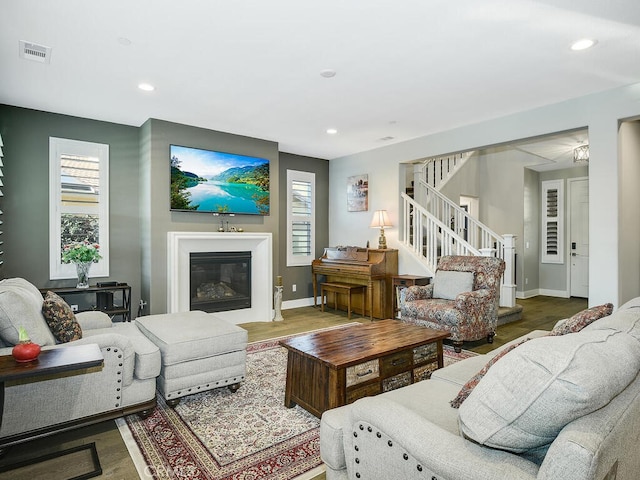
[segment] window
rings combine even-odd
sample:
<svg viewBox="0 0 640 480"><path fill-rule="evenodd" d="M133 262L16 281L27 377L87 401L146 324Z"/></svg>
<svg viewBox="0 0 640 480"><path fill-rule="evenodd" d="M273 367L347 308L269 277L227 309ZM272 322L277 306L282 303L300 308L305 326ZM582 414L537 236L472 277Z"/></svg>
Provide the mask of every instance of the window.
<svg viewBox="0 0 640 480"><path fill-rule="evenodd" d="M90 273L92 277L109 275L109 186L108 182L109 162L109 145L86 142L50 137L49 147L50 163L49 181L50 185L50 279L76 278L75 265L62 263L61 257L62 247L67 244L86 241L99 244L102 258L98 263L93 265Z"/></svg>
<svg viewBox="0 0 640 480"><path fill-rule="evenodd" d="M287 170L287 266L301 266L310 265L315 256L315 173Z"/></svg>
<svg viewBox="0 0 640 480"><path fill-rule="evenodd" d="M563 264L564 236L564 203L563 188L564 184L562 180L542 181L542 232L543 238L542 263L552 263Z"/></svg>
<svg viewBox="0 0 640 480"><path fill-rule="evenodd" d="M0 137L0 197L3 197L2 188L4 187L2 179L3 176L2 169L4 167L2 159L3 155L2 147L4 146L1 135ZM2 249L3 242L4 241L0 240L0 266L5 262L2 260L4 253ZM1 235L4 232L0 231L0 239L2 238ZM0 210L0 216L4 213ZM4 223L0 220L0 226Z"/></svg>

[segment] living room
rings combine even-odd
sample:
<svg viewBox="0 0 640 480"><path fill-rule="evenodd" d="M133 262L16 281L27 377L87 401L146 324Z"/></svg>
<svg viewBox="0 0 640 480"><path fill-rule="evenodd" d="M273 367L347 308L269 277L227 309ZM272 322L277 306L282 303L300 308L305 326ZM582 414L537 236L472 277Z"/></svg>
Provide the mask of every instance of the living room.
<svg viewBox="0 0 640 480"><path fill-rule="evenodd" d="M226 130L190 126L200 121L169 122L154 119L152 111L136 125L99 121L95 115L82 115L72 103L60 113L54 113L34 95L12 100L7 91L3 95L2 135L5 140L4 257L3 276L23 275L41 287L61 284L48 279L48 168L47 143L50 136L107 143L111 146L111 186L119 193L111 197L111 279L132 284L134 306L146 301L146 313L157 313L166 308L165 294L164 249L160 236L169 231L217 229L216 219L197 214L169 213L166 196L161 187L165 180L150 175L163 175L169 143L248 153L259 152L272 161L271 216L256 218L242 215L231 222L247 231L260 231L273 233L273 278L280 274L286 283L283 294L284 304L294 306L308 303L311 294L309 267L286 267L284 237L283 176L288 168L316 172L317 210L316 258L329 245L376 245L377 233L369 227L371 212L386 208L394 225L400 226L399 193L403 187L401 166L417 160L455 152L470 151L565 131L587 128L590 142L589 185L591 192L607 192L590 201L590 242L598 247L590 255L590 304L612 300L617 305L640 291L640 280L632 269L640 255L632 240L640 229L633 207L636 203L634 157L635 121L638 115L637 89L632 77L621 75L620 86L580 95L576 85L576 93L515 107L506 107L461 123L452 119L438 125L435 132L404 141L394 140L377 149L366 145L358 153L309 155L310 150L294 149L307 154L289 153L291 139L270 141L243 134L244 129ZM370 185L368 212L347 212L346 178L368 173ZM26 74L35 74L54 65L29 64L6 50L6 60L30 69ZM410 256L400 253L399 272L423 273ZM390 245L398 246L400 227L386 230ZM520 231L500 233L516 233L518 249L528 240ZM500 205L486 205L485 210L499 217ZM315 141L325 149L337 140L324 138ZM342 146L347 132L340 132L338 141ZM23 254L34 260L25 264L20 259ZM10 35L15 26L3 29L3 35ZM22 111L8 106L25 107L37 111ZM389 124L387 129L400 129L399 124ZM142 148L152 148L150 155ZM145 217L155 220L146 224Z"/></svg>
<svg viewBox="0 0 640 480"><path fill-rule="evenodd" d="M3 142L2 214L3 230L2 278L23 277L39 287L69 286L73 279L52 280L50 276L49 183L49 140L51 136L110 145L110 275L92 280L126 282L132 287L132 307L145 315L167 312L167 232L217 232L220 218L202 213L171 212L169 204L169 145L180 145L268 158L271 166L270 216L229 216L230 225L246 232L271 233L273 243L271 275L263 287L271 293L278 275L284 280L284 309L313 304L311 266L287 266L286 170L315 173L316 213L315 258L328 246L377 244L379 232L369 227L373 210L387 210L393 227L385 230L389 247L398 248L400 273L429 274L402 246L400 193L406 185L403 176L406 165L429 157L490 148L557 133L587 129L590 151L588 170L590 196L589 306L611 302L617 307L640 294L640 249L636 240L640 232L640 219L637 214L640 146L640 79L629 58L637 58L637 5L626 1L605 13L591 3L578 17L591 16L627 35L620 50L603 56L617 59L614 66L599 57L562 57L576 75L553 86L554 77L518 73L498 75L487 99L475 112L455 113L489 90L490 80L481 87L464 83L457 84L451 107L438 109L434 97L420 100L420 116L435 117L425 129L409 128L401 110L413 111L417 108L406 97L394 108L381 94L407 86L394 76L385 80L400 85L379 91L383 113L365 133L353 124L355 133L348 134L347 121L336 137L325 134L313 144L294 143L304 133L290 125L285 137L268 127L274 112L281 110L297 124L323 110L319 105L302 109L304 94L293 105L284 102L286 91L296 79L281 79L283 86L238 92L229 97L243 98L247 104L226 110L214 102L201 103L185 94L193 89L186 80L175 97L177 115L171 116L156 104L153 94L129 103L146 114L137 120L91 108L92 98L120 96L88 86L90 76L99 76L104 65L85 66L94 73L83 79L87 88L72 87L70 93L51 88L52 93L67 99L61 107L45 96L50 68L68 53L57 47L53 30L12 2L11 13L0 20L1 56L7 86L0 87L0 132ZM355 212L347 210L347 178L367 174L369 189L368 210ZM16 47L21 39L53 45L52 65L27 62L17 56ZM497 224L518 237L517 250L522 259L529 238L522 228L513 231L499 219L504 206L497 199L484 205L485 223ZM121 70L135 71L122 36L131 35L134 47L145 41L126 26L104 34L120 51ZM320 53L312 69L315 82L348 78L347 62L326 66ZM356 85L329 92L326 82L312 91L328 105L339 104ZM112 11L96 6L112 26L127 15L125 4ZM566 8L525 1L545 11L549 7L572 17ZM74 56L65 63L66 73L84 63ZM394 15L394 28L406 20L409 9ZM258 75L264 84L274 84L276 72ZM321 77L321 69L337 68L335 79ZM330 148L327 144L348 142L351 136L354 147ZM526 292L521 270L517 272L518 292ZM446 90L446 85L436 83L421 90ZM274 96L267 106L251 99ZM274 19L273 25L286 30L287 21ZM606 37L600 37L597 48L609 47ZM504 95L505 82L519 85ZM354 24L340 19L341 32ZM263 53L263 45L257 41L250 46ZM499 51L489 64L501 64ZM385 32L385 23L379 18L375 25ZM215 88L231 88L231 79ZM299 25L314 24L306 15ZM332 25L329 18L314 27ZM239 42L238 49L244 56L246 46ZM222 120L225 115L234 118L226 125ZM292 57L305 58L304 49ZM500 1L490 11L497 15ZM318 123L329 123L328 113ZM73 1L64 7L79 8ZM169 53L164 68L170 68ZM384 60L393 65L393 55ZM359 138L369 138L364 146Z"/></svg>

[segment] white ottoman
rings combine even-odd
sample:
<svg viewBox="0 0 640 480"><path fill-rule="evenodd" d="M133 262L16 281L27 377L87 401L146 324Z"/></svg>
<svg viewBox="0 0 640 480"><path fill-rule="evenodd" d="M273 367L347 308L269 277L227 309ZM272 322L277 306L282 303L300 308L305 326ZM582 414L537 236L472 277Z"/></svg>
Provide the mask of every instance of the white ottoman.
<svg viewBox="0 0 640 480"><path fill-rule="evenodd" d="M246 350L248 334L246 330L223 320L211 314L200 311L186 312L145 316L135 319L140 331L159 348L162 361L161 372L157 379L157 387L169 406L175 407L179 402L181 397L224 386L235 392L246 375Z"/></svg>

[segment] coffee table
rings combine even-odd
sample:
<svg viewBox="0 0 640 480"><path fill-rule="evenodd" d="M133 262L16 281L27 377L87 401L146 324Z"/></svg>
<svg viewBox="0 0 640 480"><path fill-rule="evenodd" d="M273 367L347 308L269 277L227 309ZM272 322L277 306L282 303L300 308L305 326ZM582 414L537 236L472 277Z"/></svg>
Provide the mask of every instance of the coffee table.
<svg viewBox="0 0 640 480"><path fill-rule="evenodd" d="M449 332L433 330L425 327L403 323L392 319L298 336L280 342L288 351L285 404L289 408L299 405L319 418L325 410L351 403L359 398L374 395L429 378L433 371L443 366L443 355L442 340L450 336Z"/></svg>

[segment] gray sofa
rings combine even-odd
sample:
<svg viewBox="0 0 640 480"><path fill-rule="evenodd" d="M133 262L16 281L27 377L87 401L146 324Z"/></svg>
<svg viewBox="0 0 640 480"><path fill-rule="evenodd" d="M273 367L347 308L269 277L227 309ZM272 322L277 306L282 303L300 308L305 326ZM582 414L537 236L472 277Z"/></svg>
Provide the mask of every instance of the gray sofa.
<svg viewBox="0 0 640 480"><path fill-rule="evenodd" d="M160 353L158 348L139 331L135 322L113 324L108 316L100 312L77 313L76 318L82 329L82 338L68 343L59 344L53 336L42 314L43 299L38 289L25 280L17 278L0 280L0 355L10 355L18 335L18 328L22 326L26 328L33 342L41 344L43 350L61 348L67 345L98 344L104 357L104 366L81 374L44 377L40 381L10 382L5 383L4 408L0 430L0 447L9 446L39 436L137 412L147 414L156 406L156 378L160 372Z"/></svg>
<svg viewBox="0 0 640 480"><path fill-rule="evenodd" d="M463 480L493 479L598 480L635 480L640 478L640 375L640 301L640 297L624 305L611 315L597 320L576 333L554 336L545 331L534 331L511 344L519 343L490 367L458 410L449 405L465 384L503 349L460 361L435 372L431 379L376 396L361 399L352 404L325 412L320 426L320 450L327 469L326 479L410 479Z"/></svg>

